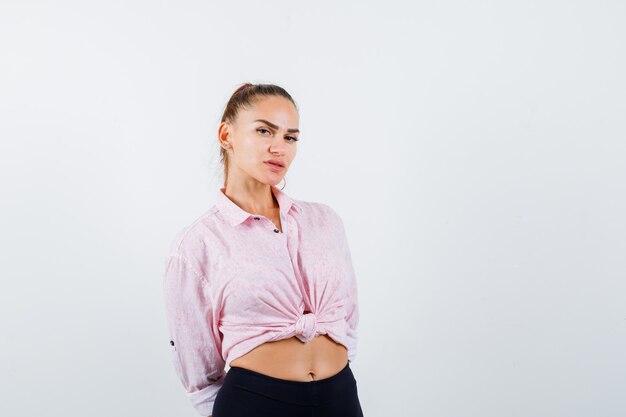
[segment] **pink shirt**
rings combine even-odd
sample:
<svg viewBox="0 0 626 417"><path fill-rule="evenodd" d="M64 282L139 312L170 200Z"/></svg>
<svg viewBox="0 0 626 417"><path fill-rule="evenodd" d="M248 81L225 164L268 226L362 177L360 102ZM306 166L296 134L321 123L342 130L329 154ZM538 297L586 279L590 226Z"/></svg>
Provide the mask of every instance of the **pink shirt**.
<svg viewBox="0 0 626 417"><path fill-rule="evenodd" d="M357 327L359 319L357 284L343 222L339 215L327 204L293 199L277 187L271 186L280 207L281 233L269 218L244 211L223 193L224 188L216 189L216 203L199 218L179 232L172 243L165 263L164 294L172 357L176 373L195 409L205 417L211 415L215 398L223 382L226 365L265 342L281 340L295 336L305 343L324 333L347 348L349 362L354 361L357 345Z"/></svg>

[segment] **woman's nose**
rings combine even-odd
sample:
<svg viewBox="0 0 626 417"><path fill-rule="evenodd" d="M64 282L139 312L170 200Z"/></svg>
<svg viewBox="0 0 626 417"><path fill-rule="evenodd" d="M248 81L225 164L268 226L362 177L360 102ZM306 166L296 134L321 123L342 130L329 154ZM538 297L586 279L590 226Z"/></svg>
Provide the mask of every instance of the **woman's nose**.
<svg viewBox="0 0 626 417"><path fill-rule="evenodd" d="M283 154L285 150L285 145L281 138L277 139L273 139L270 145L270 149L272 153L279 152Z"/></svg>

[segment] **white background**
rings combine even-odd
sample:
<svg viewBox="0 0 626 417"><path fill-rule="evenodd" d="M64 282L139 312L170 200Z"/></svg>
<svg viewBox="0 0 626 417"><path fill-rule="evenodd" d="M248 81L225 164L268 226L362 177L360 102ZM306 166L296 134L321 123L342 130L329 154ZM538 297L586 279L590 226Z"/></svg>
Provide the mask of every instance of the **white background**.
<svg viewBox="0 0 626 417"><path fill-rule="evenodd" d="M626 416L626 164L625 4L619 1L430 1L426 2L162 1L0 1L0 111L1 273L0 416L195 416L171 365L162 299L163 260L174 233L211 207L219 178L217 126L229 95L244 81L275 83L289 90L300 107L301 138L284 190L297 199L328 203L344 218L358 278L361 311L359 351L353 367L365 416L491 417Z"/></svg>

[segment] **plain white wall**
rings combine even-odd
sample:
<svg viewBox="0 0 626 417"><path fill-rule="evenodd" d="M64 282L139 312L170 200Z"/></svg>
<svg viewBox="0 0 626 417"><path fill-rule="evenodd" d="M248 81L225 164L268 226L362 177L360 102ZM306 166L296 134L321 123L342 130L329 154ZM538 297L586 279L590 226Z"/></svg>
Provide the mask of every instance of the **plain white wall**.
<svg viewBox="0 0 626 417"><path fill-rule="evenodd" d="M210 207L218 178L216 131L227 98L241 82L269 82L284 86L300 105L302 136L284 190L295 198L328 203L344 217L359 283L361 312L359 354L352 366L365 416L481 417L626 416L626 160L625 5L619 1L582 1L296 2L0 1L0 91L1 271L0 416L195 416L171 365L162 302L163 257L174 233Z"/></svg>

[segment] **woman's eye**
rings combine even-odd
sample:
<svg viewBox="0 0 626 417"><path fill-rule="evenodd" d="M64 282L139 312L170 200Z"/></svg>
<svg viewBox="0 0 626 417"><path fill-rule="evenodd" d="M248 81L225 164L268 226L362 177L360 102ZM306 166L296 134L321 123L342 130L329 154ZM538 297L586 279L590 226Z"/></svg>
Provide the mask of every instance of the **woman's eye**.
<svg viewBox="0 0 626 417"><path fill-rule="evenodd" d="M265 132L271 132L271 131L265 128L258 128L257 131L258 132L262 134ZM299 139L293 136L287 136L287 140L288 139L292 142L297 142Z"/></svg>

